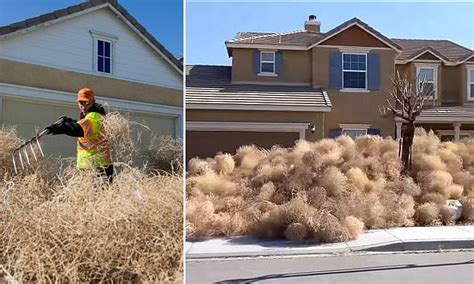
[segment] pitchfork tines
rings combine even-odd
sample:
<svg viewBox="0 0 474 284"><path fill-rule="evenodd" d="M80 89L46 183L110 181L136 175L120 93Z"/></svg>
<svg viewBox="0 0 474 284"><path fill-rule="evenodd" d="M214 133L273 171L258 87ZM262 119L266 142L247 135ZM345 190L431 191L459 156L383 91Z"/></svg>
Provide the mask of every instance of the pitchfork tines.
<svg viewBox="0 0 474 284"><path fill-rule="evenodd" d="M22 170L26 170L27 166L32 166L30 156L31 154L36 162L38 159L44 157L44 153L40 144L39 139L44 135L49 133L49 130L45 128L44 130L39 133L35 136L28 140L13 151L12 159L14 168L15 174L18 174L18 170L16 156L17 156ZM35 143L38 149L39 149L39 153L41 157L37 157L35 152L34 145ZM62 123L64 119L62 116L60 119L52 124L54 125Z"/></svg>
<svg viewBox="0 0 474 284"><path fill-rule="evenodd" d="M33 156L34 160L38 162L38 158L35 152L34 145L35 143L40 152L41 157L44 157L44 153L40 144L39 139L49 131L45 129L43 131L27 141L13 151L12 159L14 168L15 174L18 174L17 159L20 163L21 169L25 170L27 166L32 166L30 156ZM16 160L16 156L18 157Z"/></svg>

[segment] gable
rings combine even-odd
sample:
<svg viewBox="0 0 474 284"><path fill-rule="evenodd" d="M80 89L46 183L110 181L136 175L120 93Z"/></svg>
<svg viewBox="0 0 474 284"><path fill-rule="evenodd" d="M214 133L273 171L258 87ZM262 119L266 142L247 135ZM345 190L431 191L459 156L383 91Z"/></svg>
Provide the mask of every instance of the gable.
<svg viewBox="0 0 474 284"><path fill-rule="evenodd" d="M1 46L0 57L2 58L84 73L102 76L94 72L94 45L91 31L97 32L108 35L116 39L112 49L113 59L113 78L128 80L177 89L182 89L182 76L154 50L140 38L140 36L121 20L107 7L73 16L61 21L13 36L0 39Z"/></svg>
<svg viewBox="0 0 474 284"><path fill-rule="evenodd" d="M369 33L358 26L354 25L326 40L320 43L320 45L350 46L371 47L375 47L392 48Z"/></svg>
<svg viewBox="0 0 474 284"><path fill-rule="evenodd" d="M474 57L470 58L472 59L467 60L467 62L474 62Z"/></svg>
<svg viewBox="0 0 474 284"><path fill-rule="evenodd" d="M417 57L416 58L416 59L429 60L434 60L439 61L440 59L429 52L425 52L425 53Z"/></svg>

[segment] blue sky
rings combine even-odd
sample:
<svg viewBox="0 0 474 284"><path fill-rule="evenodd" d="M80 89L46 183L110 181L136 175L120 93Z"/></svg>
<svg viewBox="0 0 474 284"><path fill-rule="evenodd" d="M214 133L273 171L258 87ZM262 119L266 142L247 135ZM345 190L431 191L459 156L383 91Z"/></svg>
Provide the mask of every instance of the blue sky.
<svg viewBox="0 0 474 284"><path fill-rule="evenodd" d="M356 16L389 38L436 39L445 39L453 41L470 49L474 49L474 3L407 3L361 3L357 2L345 3L287 3L283 2L271 3L266 2L262 3L205 3L193 1L187 3L187 33L186 64L231 65L224 44L225 40L233 38L238 31L285 32L303 29L305 20L313 13L321 22L321 31L325 32Z"/></svg>
<svg viewBox="0 0 474 284"><path fill-rule="evenodd" d="M176 57L181 57L183 54L183 2L179 0L119 0L119 3L133 16L162 44ZM8 25L14 22L20 21L46 13L84 2L83 0L0 0L0 26Z"/></svg>

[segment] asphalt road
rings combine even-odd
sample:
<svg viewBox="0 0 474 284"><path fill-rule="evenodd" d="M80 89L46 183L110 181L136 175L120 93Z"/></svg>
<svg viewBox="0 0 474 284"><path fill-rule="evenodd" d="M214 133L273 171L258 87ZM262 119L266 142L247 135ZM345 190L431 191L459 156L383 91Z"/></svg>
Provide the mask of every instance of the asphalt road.
<svg viewBox="0 0 474 284"><path fill-rule="evenodd" d="M400 283L404 284L415 283L434 283L453 284L474 283L474 250L461 252L387 253L313 256L275 257L220 259L188 260L186 264L186 283L307 283Z"/></svg>

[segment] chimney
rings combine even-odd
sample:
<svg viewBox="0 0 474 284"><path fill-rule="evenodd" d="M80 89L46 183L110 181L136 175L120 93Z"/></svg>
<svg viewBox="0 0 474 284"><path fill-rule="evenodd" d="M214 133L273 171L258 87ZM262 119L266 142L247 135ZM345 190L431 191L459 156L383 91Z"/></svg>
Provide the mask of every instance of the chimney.
<svg viewBox="0 0 474 284"><path fill-rule="evenodd" d="M321 25L320 21L317 20L315 15L310 15L307 21L305 21L305 27L304 25L305 30L309 32L320 33L320 25Z"/></svg>

